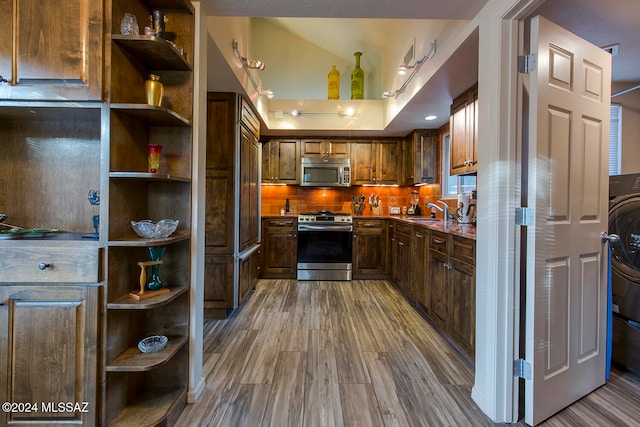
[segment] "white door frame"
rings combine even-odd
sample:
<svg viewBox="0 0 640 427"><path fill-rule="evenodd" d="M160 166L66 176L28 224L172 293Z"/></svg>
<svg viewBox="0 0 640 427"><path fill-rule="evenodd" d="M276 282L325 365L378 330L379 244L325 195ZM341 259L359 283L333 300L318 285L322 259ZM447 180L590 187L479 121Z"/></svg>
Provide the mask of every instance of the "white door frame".
<svg viewBox="0 0 640 427"><path fill-rule="evenodd" d="M519 21L530 14L544 0L489 0L472 22L479 27L479 89L478 164L477 185L479 189L478 202L476 290L476 334L475 379L471 397L494 422L516 422L518 414L518 380L513 377L513 360L518 359L519 327L519 228L515 224L515 209L520 206L520 127L519 106L521 90L518 83L517 58L521 41Z"/></svg>

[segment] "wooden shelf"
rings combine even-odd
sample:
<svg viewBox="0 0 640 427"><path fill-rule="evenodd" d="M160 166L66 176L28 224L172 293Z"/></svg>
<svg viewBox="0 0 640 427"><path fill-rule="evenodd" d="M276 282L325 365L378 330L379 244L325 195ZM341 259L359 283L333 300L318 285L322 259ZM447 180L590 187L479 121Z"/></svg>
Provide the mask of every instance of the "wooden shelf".
<svg viewBox="0 0 640 427"><path fill-rule="evenodd" d="M109 425L113 427L120 426L142 426L161 425L163 420L175 409L180 411L186 402L187 388L177 388L179 389L155 390L149 391L137 397L135 401L123 409L121 413Z"/></svg>
<svg viewBox="0 0 640 427"><path fill-rule="evenodd" d="M167 245L181 241L186 240L190 238L190 233L186 231L177 230L174 234L164 239L129 238L115 239L109 241L109 247L137 247L160 246Z"/></svg>
<svg viewBox="0 0 640 427"><path fill-rule="evenodd" d="M110 105L111 109L123 112L129 115L143 120L153 126L166 126L189 127L191 126L191 122L168 108L160 107L147 104L121 103L114 103Z"/></svg>
<svg viewBox="0 0 640 427"><path fill-rule="evenodd" d="M132 347L126 350L107 365L106 371L111 372L144 372L149 371L171 360L176 353L187 343L187 337L182 337L170 336L166 347L159 352L153 353L143 353L136 347Z"/></svg>
<svg viewBox="0 0 640 427"><path fill-rule="evenodd" d="M151 9L174 10L186 10L193 14L194 13L194 9L190 1L184 0L145 0L145 2Z"/></svg>
<svg viewBox="0 0 640 427"><path fill-rule="evenodd" d="M169 303L187 291L190 288L187 286L170 287L170 293L157 296L144 300L140 300L140 301L129 298L128 294L119 297L107 304L107 309L112 310L146 310L151 309L165 305ZM132 290L137 289L136 287L132 287Z"/></svg>
<svg viewBox="0 0 640 427"><path fill-rule="evenodd" d="M129 172L120 171L116 172L110 172L110 178L119 179L134 179L154 181L182 182L187 183L191 182L191 178L179 177L172 176L169 174L165 174L142 172Z"/></svg>
<svg viewBox="0 0 640 427"><path fill-rule="evenodd" d="M166 40L150 35L126 35L112 34L112 40L122 47L152 70L192 71L192 66L183 55Z"/></svg>

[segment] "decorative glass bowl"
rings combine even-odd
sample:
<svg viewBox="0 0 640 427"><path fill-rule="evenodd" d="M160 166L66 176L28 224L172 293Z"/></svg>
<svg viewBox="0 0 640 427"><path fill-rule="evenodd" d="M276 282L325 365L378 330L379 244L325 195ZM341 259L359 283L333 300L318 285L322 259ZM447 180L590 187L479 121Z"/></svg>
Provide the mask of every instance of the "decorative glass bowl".
<svg viewBox="0 0 640 427"><path fill-rule="evenodd" d="M168 342L168 337L159 335L153 335L155 336L150 336L143 339L138 343L139 350L143 353L155 353L160 351L166 346Z"/></svg>
<svg viewBox="0 0 640 427"><path fill-rule="evenodd" d="M132 227L136 233L141 237L154 239L165 238L169 237L177 228L179 222L178 220L164 219L156 223L150 220L132 221L131 222Z"/></svg>

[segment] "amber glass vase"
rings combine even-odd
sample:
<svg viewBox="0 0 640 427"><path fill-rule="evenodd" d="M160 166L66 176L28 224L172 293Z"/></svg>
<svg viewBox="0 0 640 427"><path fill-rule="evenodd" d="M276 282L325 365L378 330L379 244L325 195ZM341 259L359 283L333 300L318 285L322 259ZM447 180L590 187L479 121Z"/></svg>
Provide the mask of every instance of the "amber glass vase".
<svg viewBox="0 0 640 427"><path fill-rule="evenodd" d="M328 74L328 99L339 99L340 83L340 74L335 65L331 65L333 66Z"/></svg>
<svg viewBox="0 0 640 427"><path fill-rule="evenodd" d="M355 52L354 54L356 62L355 67L351 75L351 99L364 99L364 73L360 66L360 58L362 54L361 52Z"/></svg>

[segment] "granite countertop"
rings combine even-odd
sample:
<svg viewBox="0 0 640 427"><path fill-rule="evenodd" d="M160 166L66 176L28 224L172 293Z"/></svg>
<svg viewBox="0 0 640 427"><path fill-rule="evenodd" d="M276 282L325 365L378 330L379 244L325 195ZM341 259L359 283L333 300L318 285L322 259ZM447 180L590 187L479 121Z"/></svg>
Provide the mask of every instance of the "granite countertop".
<svg viewBox="0 0 640 427"><path fill-rule="evenodd" d="M459 236L471 239L476 241L476 226L471 224L460 224L454 220L448 221L446 227L442 219L431 220L427 217L404 215L354 215L353 219L381 219L398 221L413 225L418 225L429 229ZM262 219L284 218L293 219L297 219L298 214L287 214L283 216L279 215L263 215Z"/></svg>

